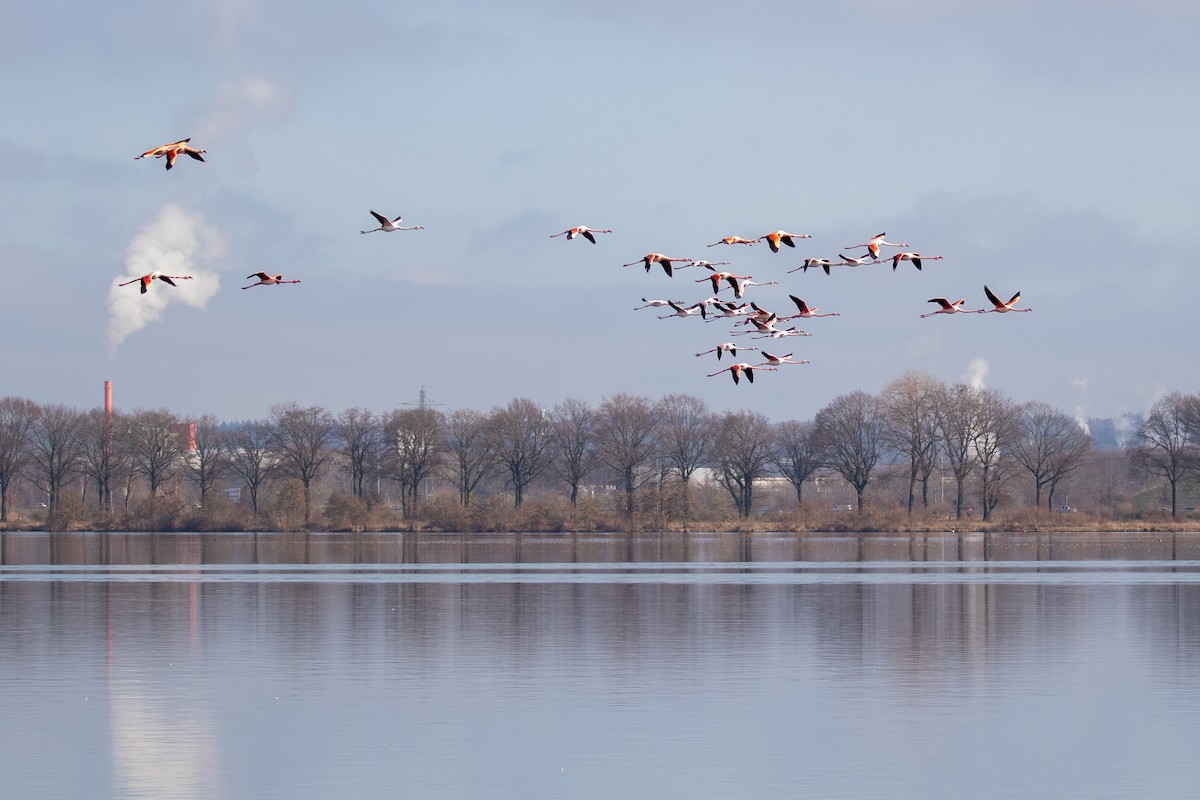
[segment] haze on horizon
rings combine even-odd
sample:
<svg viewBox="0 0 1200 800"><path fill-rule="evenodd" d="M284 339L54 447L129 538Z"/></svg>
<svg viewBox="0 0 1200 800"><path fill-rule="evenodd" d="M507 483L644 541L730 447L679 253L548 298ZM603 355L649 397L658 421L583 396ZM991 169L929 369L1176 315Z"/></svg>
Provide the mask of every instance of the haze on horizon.
<svg viewBox="0 0 1200 800"><path fill-rule="evenodd" d="M818 9L789 3L625 2L569 7L538 0L312 8L265 0L219 0L204 14L165 15L144 0L51 13L34 5L9 8L0 38L7 125L0 137L0 277L6 309L0 317L0 394L85 407L99 405L103 380L114 381L117 405L253 419L280 401L382 410L415 401L422 386L436 403L486 409L523 395L550 406L568 396L594 402L615 392L697 394L716 408L758 410L774 419L808 418L835 396L857 389L874 392L908 369L922 369L945 381L982 380L1019 401L1040 399L1081 418L1143 412L1165 391L1196 391L1192 304L1197 284L1190 249L1199 163L1192 155L1200 58L1191 42L1200 7L1163 1L1096 6L1079 2L891 3L858 0ZM704 376L728 363L692 355L728 339L729 325L631 311L643 296L695 301L712 294L696 268L666 275L620 266L652 252L734 262L729 269L781 284L747 290L746 298L789 311L788 293L843 316L797 323L814 336L768 343L813 363L764 374L752 386ZM945 259L924 265L785 274L808 256L831 258L878 232ZM985 283L1005 298L1017 290L1033 314L918 318L939 295L981 307ZM153 305L112 288L157 258L184 265L197 278L184 287L153 286ZM780 228L814 237L774 256L765 246L705 248L724 235L758 236ZM145 149L186 136L207 152L207 163L131 160ZM426 230L361 236L373 209ZM304 280L302 284L238 291L259 270ZM614 230L596 243L548 236L580 224Z"/></svg>

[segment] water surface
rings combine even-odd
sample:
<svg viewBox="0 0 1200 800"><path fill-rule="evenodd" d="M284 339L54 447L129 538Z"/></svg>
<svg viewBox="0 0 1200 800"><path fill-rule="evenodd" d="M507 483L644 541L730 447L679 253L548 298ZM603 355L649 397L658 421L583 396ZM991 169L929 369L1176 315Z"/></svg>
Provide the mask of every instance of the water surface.
<svg viewBox="0 0 1200 800"><path fill-rule="evenodd" d="M958 536L742 534L449 535L345 534L38 534L0 536L0 754L0 795L17 798L521 798L1194 797L1200 770L1193 753L1200 717L1200 536L1139 534Z"/></svg>

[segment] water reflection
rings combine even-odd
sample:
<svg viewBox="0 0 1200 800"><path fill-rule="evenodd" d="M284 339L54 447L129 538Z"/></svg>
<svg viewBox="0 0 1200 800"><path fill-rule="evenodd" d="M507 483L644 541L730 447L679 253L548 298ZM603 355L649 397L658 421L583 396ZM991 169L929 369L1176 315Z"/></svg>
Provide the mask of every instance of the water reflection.
<svg viewBox="0 0 1200 800"><path fill-rule="evenodd" d="M657 533L549 534L247 533L69 533L20 532L0 534L0 566L61 565L218 565L491 564L750 563L773 562L975 562L1124 560L1135 561L1187 561L1200 559L1200 532L1164 533L940 534Z"/></svg>

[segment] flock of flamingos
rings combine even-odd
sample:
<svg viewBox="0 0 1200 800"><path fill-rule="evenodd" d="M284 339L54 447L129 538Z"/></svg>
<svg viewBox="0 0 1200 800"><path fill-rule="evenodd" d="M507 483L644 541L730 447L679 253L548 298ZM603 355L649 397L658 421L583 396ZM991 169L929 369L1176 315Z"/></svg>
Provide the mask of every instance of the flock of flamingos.
<svg viewBox="0 0 1200 800"><path fill-rule="evenodd" d="M671 278L676 268L706 268L709 273L693 282L710 282L714 295L690 305L668 299L642 299L645 304L634 309L654 308L671 310L658 319L698 316L707 321L733 318L735 327L744 328L731 335L747 335L754 339L779 339L812 334L794 327L779 327L791 320L838 316L838 312L820 313L796 295L788 295L798 310L793 314L781 314L767 310L753 301L741 302L746 288L777 284L775 280L758 282L751 276L718 269L731 263L667 256L661 253L651 253L623 267L642 265L648 274L656 263ZM943 256L930 256L904 249L889 257L883 256L883 247L909 248L909 244L888 242L884 232L862 243L847 246L848 251L866 247L866 256L855 257L839 253L840 262L824 258L809 258L787 273L820 269L828 276L834 266L854 267L890 263L894 272L902 262L910 262L920 271L924 260L941 260ZM810 364L807 360L793 360L793 354L775 355L757 347L725 342L697 354L697 358L714 352L719 361L725 353L736 359L738 351L759 352L765 361L756 365L741 361L707 376L712 378L729 372L736 385L744 375L753 384L755 370L777 371L780 366ZM919 316L923 318L944 314L1029 312L1030 308L1017 308L1020 291L1004 302L985 285L983 289L992 308L964 309L965 298L952 302L941 296L926 301L938 305L936 310ZM773 253L779 253L781 245L795 249L797 240L813 238L809 235L777 230L756 238L727 236L706 246L752 245L765 240ZM165 169L171 170L181 154L203 163L206 151L190 146L190 139L184 139L150 149L134 159L165 158ZM119 284L125 286L138 283L142 294L147 292L156 279L175 287L177 280L190 280L193 276L176 276L152 272ZM390 218L371 210L379 226L359 233L423 230L423 226L401 226L402 217ZM581 237L596 245L596 235L613 233L610 229L577 226L549 236L553 239L564 235L568 241ZM258 280L241 289L302 282L298 279L284 280L282 275L257 272L246 277ZM724 290L732 290L732 300L719 296Z"/></svg>

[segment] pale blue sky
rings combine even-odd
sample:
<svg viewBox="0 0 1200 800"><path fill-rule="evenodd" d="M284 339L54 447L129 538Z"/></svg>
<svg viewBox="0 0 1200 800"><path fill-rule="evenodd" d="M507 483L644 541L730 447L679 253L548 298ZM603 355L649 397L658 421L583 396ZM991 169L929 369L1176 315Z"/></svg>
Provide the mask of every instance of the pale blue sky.
<svg viewBox="0 0 1200 800"><path fill-rule="evenodd" d="M103 380L113 379L118 407L160 407L233 419L263 416L276 401L386 410L416 399L421 386L446 406L488 408L522 395L550 405L570 395L594 402L613 392L698 394L716 407L758 410L775 419L810 417L838 393L876 390L909 368L952 382L974 374L1020 401L1036 398L1089 417L1141 411L1166 390L1196 391L1193 241L1200 58L1191 39L1200 26L1200 7L1184 2L844 2L831 9L787 2L443 3L287 4L273 0L224 0L170 15L151 2L7 4L0 32L0 85L6 108L0 134L0 287L0 393L87 407L100 401ZM649 252L733 261L732 270L781 285L746 291L761 304L790 311L789 292L843 316L803 323L815 335L766 345L813 361L741 384L704 375L728 364L692 355L729 339L729 326L631 311L643 296L695 301L710 294L695 268L668 277L620 266ZM945 260L910 266L785 275L807 256L832 257L879 231ZM129 286L110 312L110 287L172 247L189 253L193 281L177 290L158 284L148 304ZM1033 314L919 318L935 295L982 305L984 283L1006 297L1019 289ZM704 246L725 235L758 236L779 228L813 235L794 251ZM132 161L147 148L189 135L209 162ZM147 312L157 299L159 316L111 347L111 317ZM426 230L363 236L373 208ZM614 229L596 244L547 237L577 223ZM302 279L302 285L238 290L258 270Z"/></svg>

